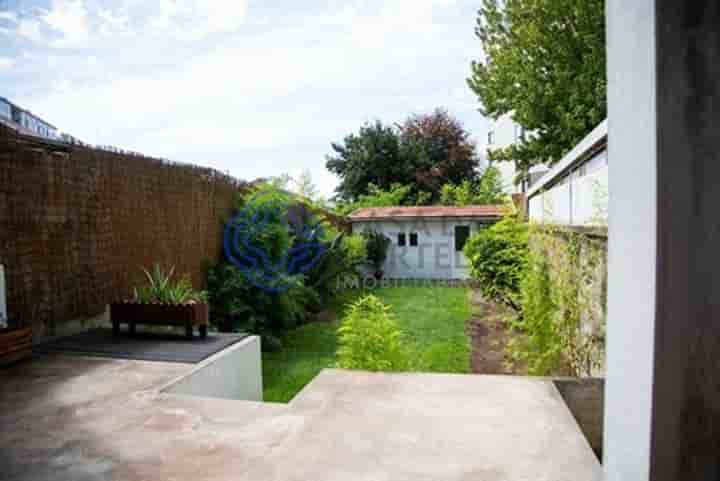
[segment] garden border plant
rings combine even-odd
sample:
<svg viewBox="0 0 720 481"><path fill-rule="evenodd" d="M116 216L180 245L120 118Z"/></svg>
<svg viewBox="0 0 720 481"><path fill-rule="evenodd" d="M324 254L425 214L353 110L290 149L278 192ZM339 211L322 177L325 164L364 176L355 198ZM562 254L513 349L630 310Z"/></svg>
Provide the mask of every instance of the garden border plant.
<svg viewBox="0 0 720 481"><path fill-rule="evenodd" d="M554 225L529 225L514 217L507 217L502 221L472 237L464 250L471 264L471 273L486 296L513 309L515 316L510 322L510 326L522 335L508 342L507 353L512 359L527 362L530 375L568 374L584 377L592 376L602 366L604 347L604 323L606 290L604 273L598 274L598 269L605 269L603 250L589 234Z"/></svg>
<svg viewBox="0 0 720 481"><path fill-rule="evenodd" d="M603 364L604 342L604 325L606 288L604 284L604 273L600 274L602 280L598 280L598 268L605 268L602 248L587 234L556 225L546 225L531 226L530 245L531 254L528 270L521 286L523 305L523 316L513 321L513 326L528 335L511 344L509 350L511 356L528 361L530 374L544 375L566 372L574 376L592 377ZM596 301L592 290L599 290L600 302Z"/></svg>
<svg viewBox="0 0 720 481"><path fill-rule="evenodd" d="M357 275L358 266L365 260L365 245L361 236L345 234L326 221L319 220L312 208L306 206L301 200L271 184L256 187L239 198L233 220L241 213L263 219L262 226L252 222L241 222L238 226L247 242L254 250L264 252L271 267L280 266L292 249L302 242L309 231L318 233L318 242L322 244L324 252L319 262L305 272L292 274L278 270L284 288L280 290L265 289L248 278L248 272L244 272L227 259L208 268L208 286L210 303L214 312L213 321L221 332L246 332L261 335L263 350L270 351L280 349L285 332L312 320L335 295L340 284L336 278Z"/></svg>
<svg viewBox="0 0 720 481"><path fill-rule="evenodd" d="M500 221L485 229L481 230L470 237L465 245L464 253L470 264L470 275L478 284L484 295L490 299L509 307L520 316L522 312L522 308L520 287L528 261L528 229L527 224L523 222L515 215L508 215Z"/></svg>

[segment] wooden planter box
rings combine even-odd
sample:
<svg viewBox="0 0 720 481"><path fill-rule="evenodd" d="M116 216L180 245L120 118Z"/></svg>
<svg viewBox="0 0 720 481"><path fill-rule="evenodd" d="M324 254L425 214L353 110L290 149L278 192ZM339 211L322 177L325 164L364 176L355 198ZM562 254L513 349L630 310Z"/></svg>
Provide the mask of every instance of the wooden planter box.
<svg viewBox="0 0 720 481"><path fill-rule="evenodd" d="M31 356L32 352L32 331L31 327L21 327L15 328L0 329L0 366L9 364Z"/></svg>
<svg viewBox="0 0 720 481"><path fill-rule="evenodd" d="M111 303L110 310L111 321L113 326L113 334L118 336L122 322L129 325L129 333L133 336L137 324L149 325L178 326L185 327L186 337L192 338L195 325L197 326L201 337L206 337L209 320L209 307L207 303L170 304L150 303L140 303L132 301Z"/></svg>

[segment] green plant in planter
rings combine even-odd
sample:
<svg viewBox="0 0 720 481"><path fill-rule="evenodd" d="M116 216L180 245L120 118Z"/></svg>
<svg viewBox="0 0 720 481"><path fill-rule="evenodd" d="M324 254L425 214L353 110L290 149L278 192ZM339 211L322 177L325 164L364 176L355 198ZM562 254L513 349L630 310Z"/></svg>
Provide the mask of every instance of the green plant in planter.
<svg viewBox="0 0 720 481"><path fill-rule="evenodd" d="M373 268L375 277L379 279L383 276L383 272L382 268L387 256L387 251L390 244L391 240L383 234L371 229L363 231L362 235L365 239L366 243L366 250L367 260Z"/></svg>
<svg viewBox="0 0 720 481"><path fill-rule="evenodd" d="M386 305L373 295L368 295L352 304L338 331L338 337L339 347L337 352L338 364L339 368L377 371L401 371L408 368L408 355L401 342L402 333Z"/></svg>
<svg viewBox="0 0 720 481"><path fill-rule="evenodd" d="M199 302L207 300L207 292L194 290L188 278L182 277L176 280L173 279L175 267L173 266L166 272L159 264L155 264L152 270L142 269L147 281L147 285L134 288L134 300L141 303L151 303L156 302L170 304L180 304L192 301Z"/></svg>

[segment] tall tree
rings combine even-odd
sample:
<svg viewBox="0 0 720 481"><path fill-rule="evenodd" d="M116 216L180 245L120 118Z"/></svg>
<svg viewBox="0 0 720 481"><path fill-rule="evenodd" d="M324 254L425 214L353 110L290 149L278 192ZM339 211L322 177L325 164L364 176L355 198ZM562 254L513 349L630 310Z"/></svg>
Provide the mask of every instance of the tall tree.
<svg viewBox="0 0 720 481"><path fill-rule="evenodd" d="M361 196L371 194L370 185L383 191L391 191L395 185L410 186L412 196L425 202L439 199L441 186L447 183L459 183L466 179L473 180L477 177L478 160L475 145L460 123L443 110L437 110L431 114L412 116L399 126L387 126L379 122L364 125L358 133L347 136L341 144L331 144L334 154L327 157L326 168L342 178L337 190L339 200L349 202L357 201Z"/></svg>
<svg viewBox="0 0 720 481"><path fill-rule="evenodd" d="M318 189L313 181L311 172L307 169L305 169L292 181L293 185L293 191L301 197L308 200L315 200L318 196Z"/></svg>
<svg viewBox="0 0 720 481"><path fill-rule="evenodd" d="M363 125L357 134L346 136L342 143L335 143L331 144L334 153L326 157L326 168L331 172L339 176L341 181L336 190L340 200L351 201L358 199L361 195L369 193L368 189L371 184L378 188L388 190L394 183L407 184L411 183L413 176L412 168L408 165L407 156L401 152L401 145L395 128L377 122Z"/></svg>
<svg viewBox="0 0 720 481"><path fill-rule="evenodd" d="M472 74L468 81L470 88L478 95L484 114L494 118L507 114L530 133L519 144L489 152L491 160L517 161L519 169L526 172L534 164L547 162L551 164L557 161L606 117L605 27L604 20L604 0L484 0L477 22L476 33L481 42L486 59L472 64Z"/></svg>
<svg viewBox="0 0 720 481"><path fill-rule="evenodd" d="M477 177L478 158L476 152L476 146L469 134L458 120L450 116L446 110L438 109L431 114L410 116L400 127L400 138L405 151L413 156L416 170L415 183L418 190L431 193L433 201L439 200L441 187L447 183L457 184L466 181L474 181Z"/></svg>

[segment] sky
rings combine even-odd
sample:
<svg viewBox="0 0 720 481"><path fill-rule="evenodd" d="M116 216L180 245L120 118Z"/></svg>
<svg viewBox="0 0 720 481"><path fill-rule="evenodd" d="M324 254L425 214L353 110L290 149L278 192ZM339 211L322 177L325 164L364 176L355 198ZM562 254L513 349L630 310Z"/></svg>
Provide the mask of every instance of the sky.
<svg viewBox="0 0 720 481"><path fill-rule="evenodd" d="M296 177L307 168L322 195L330 197L338 181L324 166L333 142L338 142L368 121L400 122L409 115L429 112L441 106L460 119L480 144L487 125L466 82L472 60L481 57L480 44L473 32L480 0L107 0L0 0L0 94L87 143L115 146L158 157L213 167L245 180L287 174Z"/></svg>

